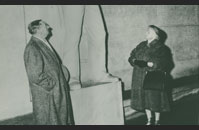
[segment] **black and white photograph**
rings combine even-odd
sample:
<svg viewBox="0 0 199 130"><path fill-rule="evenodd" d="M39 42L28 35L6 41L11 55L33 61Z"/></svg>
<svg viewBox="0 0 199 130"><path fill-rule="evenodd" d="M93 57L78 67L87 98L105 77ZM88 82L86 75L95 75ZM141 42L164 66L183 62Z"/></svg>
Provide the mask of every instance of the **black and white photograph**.
<svg viewBox="0 0 199 130"><path fill-rule="evenodd" d="M0 5L0 125L133 125L199 125L199 5L107 5L66 5L62 4L34 5L22 5Z"/></svg>

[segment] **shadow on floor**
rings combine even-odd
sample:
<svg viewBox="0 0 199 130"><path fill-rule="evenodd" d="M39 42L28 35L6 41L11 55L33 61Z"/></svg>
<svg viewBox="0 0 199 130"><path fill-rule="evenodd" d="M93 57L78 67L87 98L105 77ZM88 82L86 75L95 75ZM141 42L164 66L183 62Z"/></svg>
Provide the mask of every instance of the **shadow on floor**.
<svg viewBox="0 0 199 130"><path fill-rule="evenodd" d="M161 124L164 125L198 125L199 107L199 95L193 95L195 96L191 96L185 97L182 99L174 103L172 107L172 111L166 113L162 113L161 120ZM126 125L145 125L146 120L146 116L143 114L140 116L136 117L126 121Z"/></svg>
<svg viewBox="0 0 199 130"><path fill-rule="evenodd" d="M3 121L0 122L0 125L34 125L32 112L31 114L28 114L23 116L19 116L12 119L10 119Z"/></svg>

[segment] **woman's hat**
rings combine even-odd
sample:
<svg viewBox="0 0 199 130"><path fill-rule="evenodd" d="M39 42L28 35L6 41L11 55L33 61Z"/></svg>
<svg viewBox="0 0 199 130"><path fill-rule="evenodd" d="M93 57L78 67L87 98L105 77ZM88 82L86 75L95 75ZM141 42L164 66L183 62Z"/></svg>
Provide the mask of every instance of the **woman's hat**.
<svg viewBox="0 0 199 130"><path fill-rule="evenodd" d="M165 31L164 31L158 27L154 25L150 25L147 27L152 28L159 38L159 40L162 40L160 41L165 42L166 38L167 40L167 35Z"/></svg>

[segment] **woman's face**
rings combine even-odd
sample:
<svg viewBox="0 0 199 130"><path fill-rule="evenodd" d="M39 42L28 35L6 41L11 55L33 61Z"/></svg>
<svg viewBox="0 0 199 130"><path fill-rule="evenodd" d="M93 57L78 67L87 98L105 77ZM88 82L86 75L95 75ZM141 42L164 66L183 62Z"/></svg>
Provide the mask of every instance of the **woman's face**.
<svg viewBox="0 0 199 130"><path fill-rule="evenodd" d="M157 38L157 35L153 29L149 27L146 33L146 39L149 40L153 40Z"/></svg>

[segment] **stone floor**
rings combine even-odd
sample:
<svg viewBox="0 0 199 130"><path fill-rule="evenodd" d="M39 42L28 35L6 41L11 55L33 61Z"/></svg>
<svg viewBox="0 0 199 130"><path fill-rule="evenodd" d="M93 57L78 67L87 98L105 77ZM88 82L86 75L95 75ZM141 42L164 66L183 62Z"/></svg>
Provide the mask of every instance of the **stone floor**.
<svg viewBox="0 0 199 130"><path fill-rule="evenodd" d="M161 117L162 121L161 124L164 125L197 125L199 124L198 120L199 116L199 94L195 94L197 95L193 95L185 97L178 101L173 104L172 110L171 112L163 113ZM34 125L32 119L32 114L29 114L27 115L3 121L0 122L0 125ZM126 118L125 124L128 125L144 125L146 120L146 117L144 113L138 112L136 113L134 113L134 114L127 117Z"/></svg>
<svg viewBox="0 0 199 130"><path fill-rule="evenodd" d="M199 79L197 75L196 77L189 79L184 78L180 80L177 80L176 84L176 88L174 88L173 93L173 98L174 102L172 106L172 111L166 113L162 113L161 118L161 124L164 125L199 125ZM123 93L124 106L125 116L125 125L145 125L146 120L146 116L144 113L132 111L129 110L130 99L130 91L127 91ZM32 114L28 114L28 115L21 116L6 120L2 121L0 121L0 125L34 125L33 122Z"/></svg>
<svg viewBox="0 0 199 130"><path fill-rule="evenodd" d="M178 101L173 104L172 110L171 112L163 113L162 112L161 120L161 124L164 125L199 125L199 94L193 96L189 96L185 97ZM128 117L126 121L126 125L145 125L146 119L146 115L143 113L139 112L129 116Z"/></svg>

